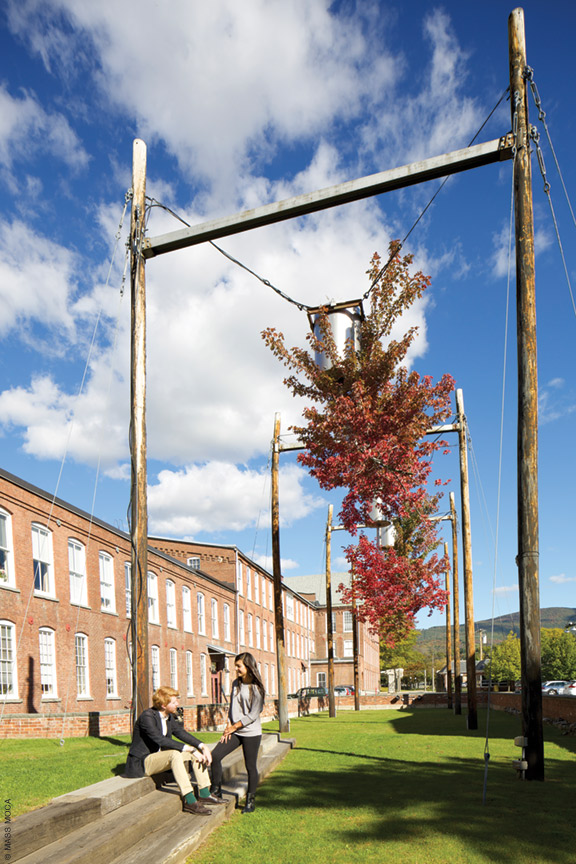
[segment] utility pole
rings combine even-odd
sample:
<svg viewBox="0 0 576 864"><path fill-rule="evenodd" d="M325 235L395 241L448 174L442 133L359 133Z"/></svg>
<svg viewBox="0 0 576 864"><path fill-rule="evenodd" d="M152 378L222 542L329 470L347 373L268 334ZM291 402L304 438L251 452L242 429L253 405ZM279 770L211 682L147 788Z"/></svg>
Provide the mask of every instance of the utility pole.
<svg viewBox="0 0 576 864"><path fill-rule="evenodd" d="M333 638L332 611L331 578L331 539L332 523L333 505L329 504L326 531L326 609L327 631L328 686L329 714L331 718L336 717L334 686L334 661Z"/></svg>
<svg viewBox="0 0 576 864"><path fill-rule="evenodd" d="M512 129L516 136L513 168L516 239L518 389L518 576L519 584L523 735L527 742L525 753L527 780L544 780L544 762L540 642L538 495L538 435L537 402L538 397L535 288L534 236L530 151L530 132L525 71L527 67L523 9L515 8L508 20Z"/></svg>
<svg viewBox="0 0 576 864"><path fill-rule="evenodd" d="M474 626L472 563L468 469L467 446L466 438L467 426L464 410L462 389L456 391L456 401L458 424L462 518L462 530L464 569L465 632L466 643L467 698L468 708L467 723L468 729L473 730L478 729L476 680Z"/></svg>
<svg viewBox="0 0 576 864"><path fill-rule="evenodd" d="M453 707L452 690L452 658L451 627L450 600L450 572L448 548L448 543L444 542L444 554L447 562L446 573L446 591L448 595L446 605L446 657L447 679L447 706L450 711Z"/></svg>
<svg viewBox="0 0 576 864"><path fill-rule="evenodd" d="M278 705L279 729L281 733L289 733L289 725L286 684L286 663L282 598L282 582L280 548L279 515L279 461L280 439L280 414L276 412L272 452L271 507L272 538L274 595L276 644L278 673Z"/></svg>
<svg viewBox="0 0 576 864"><path fill-rule="evenodd" d="M458 541L457 522L455 504L455 497L453 491L450 494L450 506L452 529L452 546L453 576L452 580L453 592L454 645L454 711L456 715L461 715L462 711L461 701L462 677L460 673L460 635L459 612L459 586L458 563Z"/></svg>
<svg viewBox="0 0 576 864"><path fill-rule="evenodd" d="M354 707L355 711L360 711L360 685L359 662L359 639L357 609L356 600L354 590L354 571L352 567L351 571L352 603L353 646L353 670L354 698Z"/></svg>
<svg viewBox="0 0 576 864"><path fill-rule="evenodd" d="M137 138L133 144L133 169L132 188L133 192L130 233L131 331L131 416L130 439L131 465L131 576L132 604L131 613L132 711L134 720L151 704L148 655L148 628L147 553L148 549L147 500L146 388L146 313L145 262L143 254L145 223L146 167L146 144Z"/></svg>

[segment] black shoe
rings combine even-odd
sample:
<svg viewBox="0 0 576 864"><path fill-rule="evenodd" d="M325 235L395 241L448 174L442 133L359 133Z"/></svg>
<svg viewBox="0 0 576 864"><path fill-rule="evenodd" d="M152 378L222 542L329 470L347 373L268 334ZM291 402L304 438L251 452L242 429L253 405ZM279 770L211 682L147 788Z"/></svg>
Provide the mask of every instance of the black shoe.
<svg viewBox="0 0 576 864"><path fill-rule="evenodd" d="M211 815L212 811L206 807L205 807L198 801L191 803L184 801L183 800L182 811L199 815Z"/></svg>
<svg viewBox="0 0 576 864"><path fill-rule="evenodd" d="M245 805L241 812L244 814L251 813L255 811L255 794L248 794L247 796Z"/></svg>
<svg viewBox="0 0 576 864"><path fill-rule="evenodd" d="M216 785L212 785L210 788L210 794L215 797L218 798L222 798L222 786L223 785L220 784Z"/></svg>
<svg viewBox="0 0 576 864"><path fill-rule="evenodd" d="M200 796L200 803L204 804L215 805L225 804L227 803L224 799L213 794L210 794L208 797Z"/></svg>

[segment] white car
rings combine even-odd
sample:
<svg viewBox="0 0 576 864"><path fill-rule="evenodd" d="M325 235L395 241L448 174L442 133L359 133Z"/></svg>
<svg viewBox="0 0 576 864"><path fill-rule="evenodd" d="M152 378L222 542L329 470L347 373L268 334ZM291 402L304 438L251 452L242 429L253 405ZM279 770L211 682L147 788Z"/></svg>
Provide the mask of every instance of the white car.
<svg viewBox="0 0 576 864"><path fill-rule="evenodd" d="M559 695L562 689L571 683L569 681L561 680L557 680L555 681L551 681L543 682L542 687L542 695Z"/></svg>
<svg viewBox="0 0 576 864"><path fill-rule="evenodd" d="M566 683L564 687L559 691L559 695L568 696L576 696L576 679Z"/></svg>

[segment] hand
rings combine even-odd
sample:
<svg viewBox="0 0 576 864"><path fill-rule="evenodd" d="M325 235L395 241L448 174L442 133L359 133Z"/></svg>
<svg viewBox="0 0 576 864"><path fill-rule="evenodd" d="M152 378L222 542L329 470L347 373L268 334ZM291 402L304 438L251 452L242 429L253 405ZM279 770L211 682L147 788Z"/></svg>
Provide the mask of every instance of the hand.
<svg viewBox="0 0 576 864"><path fill-rule="evenodd" d="M221 742L226 743L234 732L236 731L235 724L228 724L225 729L220 740Z"/></svg>
<svg viewBox="0 0 576 864"><path fill-rule="evenodd" d="M203 744L200 752L204 755L204 763L209 767L212 763L212 756L210 748L205 744Z"/></svg>

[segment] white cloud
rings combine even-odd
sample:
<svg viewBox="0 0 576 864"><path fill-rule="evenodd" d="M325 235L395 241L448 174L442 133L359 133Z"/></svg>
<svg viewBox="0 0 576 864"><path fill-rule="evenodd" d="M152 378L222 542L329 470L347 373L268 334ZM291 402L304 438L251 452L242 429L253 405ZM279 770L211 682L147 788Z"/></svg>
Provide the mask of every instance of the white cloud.
<svg viewBox="0 0 576 864"><path fill-rule="evenodd" d="M494 593L498 596L499 595L506 595L511 592L516 593L518 592L518 584L508 586L499 586L494 589Z"/></svg>
<svg viewBox="0 0 576 864"><path fill-rule="evenodd" d="M538 416L540 424L545 424L550 423L568 416L576 411L576 403L572 392L568 393L564 392L565 382L563 378L554 378L545 385L539 388L538 401Z"/></svg>
<svg viewBox="0 0 576 864"><path fill-rule="evenodd" d="M244 468L228 463L214 461L205 465L194 465L180 471L163 470L158 474L158 483L149 485L149 507L150 529L153 534L187 536L193 536L202 531L208 532L224 528L234 531L239 531L255 523L269 511L269 472ZM282 491L281 519L283 524L288 524L307 515L325 503L319 497L308 494L301 488L306 473L298 466L288 466L280 470L280 480Z"/></svg>
<svg viewBox="0 0 576 864"><path fill-rule="evenodd" d="M272 556L266 555L258 554L254 556L254 561L269 572L272 572L273 568L273 561ZM284 573L289 570L298 569L300 565L291 559L285 559L281 558L281 572Z"/></svg>
<svg viewBox="0 0 576 864"><path fill-rule="evenodd" d="M572 582L576 582L576 577L569 577L564 574L552 575L554 576L549 577L549 581L558 584L564 584Z"/></svg>
<svg viewBox="0 0 576 864"><path fill-rule="evenodd" d="M38 102L34 94L24 93L18 98L11 95L5 86L0 83L0 163L9 169L15 161L41 153L47 153L62 160L74 168L80 168L87 164L88 156L68 121L63 114L46 112Z"/></svg>

